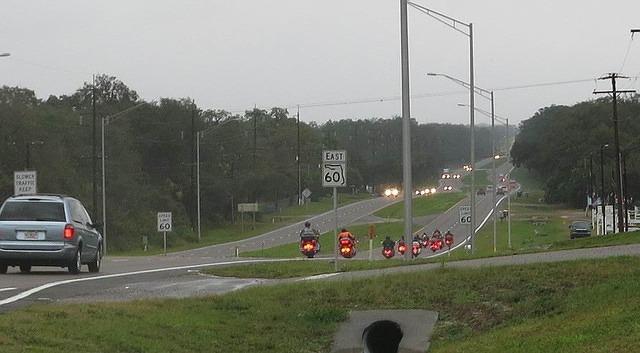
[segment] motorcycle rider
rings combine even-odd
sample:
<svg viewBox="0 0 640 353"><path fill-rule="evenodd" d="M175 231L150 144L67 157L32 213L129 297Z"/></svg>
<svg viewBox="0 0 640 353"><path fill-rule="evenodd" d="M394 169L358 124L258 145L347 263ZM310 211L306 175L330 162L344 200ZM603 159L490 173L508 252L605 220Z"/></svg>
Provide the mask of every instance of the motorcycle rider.
<svg viewBox="0 0 640 353"><path fill-rule="evenodd" d="M352 233L347 230L346 228L342 228L340 233L338 235L338 241L342 240L340 239L349 238L354 244L356 240Z"/></svg>
<svg viewBox="0 0 640 353"><path fill-rule="evenodd" d="M395 241L391 240L389 236L386 236L385 240L382 243L383 248L389 248L393 249L395 245Z"/></svg>
<svg viewBox="0 0 640 353"><path fill-rule="evenodd" d="M307 220L304 225L304 227L300 232L300 236L301 240L308 239L314 239L316 242L316 251L319 251L319 237L320 233L315 229L311 229L311 223Z"/></svg>

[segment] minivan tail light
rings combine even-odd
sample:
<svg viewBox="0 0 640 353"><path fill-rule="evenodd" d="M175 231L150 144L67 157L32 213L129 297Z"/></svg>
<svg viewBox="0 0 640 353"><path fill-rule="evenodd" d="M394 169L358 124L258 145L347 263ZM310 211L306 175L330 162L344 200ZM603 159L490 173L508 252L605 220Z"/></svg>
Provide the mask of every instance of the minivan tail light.
<svg viewBox="0 0 640 353"><path fill-rule="evenodd" d="M63 235L65 240L69 240L73 239L75 232L74 226L70 224L66 224L64 229L64 233Z"/></svg>

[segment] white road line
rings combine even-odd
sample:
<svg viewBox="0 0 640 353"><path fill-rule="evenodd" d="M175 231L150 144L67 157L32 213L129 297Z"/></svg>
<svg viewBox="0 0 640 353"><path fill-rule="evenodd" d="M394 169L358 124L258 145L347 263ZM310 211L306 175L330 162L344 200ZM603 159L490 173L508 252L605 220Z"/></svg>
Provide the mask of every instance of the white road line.
<svg viewBox="0 0 640 353"><path fill-rule="evenodd" d="M91 277L80 278L60 281L47 283L38 287L33 288L3 300L0 300L0 306L2 306L13 303L50 288L67 284L92 281L105 279L116 278L135 275L162 272L195 268L204 267L209 267L236 264L253 263L272 262L276 262L302 260L301 258L296 258L292 259L274 259L252 260L245 260L211 263L173 267L138 271Z"/></svg>
<svg viewBox="0 0 640 353"><path fill-rule="evenodd" d="M321 279L332 277L337 275L340 273L326 273L328 274L323 274L305 277L297 280L298 281L305 281Z"/></svg>
<svg viewBox="0 0 640 353"><path fill-rule="evenodd" d="M0 292L5 292L15 290L18 288L0 288Z"/></svg>

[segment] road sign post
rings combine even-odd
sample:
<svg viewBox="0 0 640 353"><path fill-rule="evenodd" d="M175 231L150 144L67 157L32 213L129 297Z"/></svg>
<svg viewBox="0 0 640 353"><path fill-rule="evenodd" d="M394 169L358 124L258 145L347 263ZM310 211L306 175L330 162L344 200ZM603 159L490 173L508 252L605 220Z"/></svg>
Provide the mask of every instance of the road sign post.
<svg viewBox="0 0 640 353"><path fill-rule="evenodd" d="M369 227L368 231L369 239L369 249L370 247L369 256L369 261L372 261L373 253L373 240L376 236L376 228L375 224L371 224Z"/></svg>
<svg viewBox="0 0 640 353"><path fill-rule="evenodd" d="M343 187L347 185L346 174L346 150L324 150L322 153L322 179L323 187L333 187L333 200L335 224L334 231L334 266L336 273L338 270L338 251L337 240L338 224L337 201L337 187Z"/></svg>
<svg viewBox="0 0 640 353"><path fill-rule="evenodd" d="M459 220L460 224L465 225L471 225L472 221L471 206L459 206ZM470 240L472 245L473 243L473 229L470 234L471 239Z"/></svg>
<svg viewBox="0 0 640 353"><path fill-rule="evenodd" d="M164 254L166 257L167 251L167 233L172 231L172 212L157 212L157 231L163 233L164 249Z"/></svg>

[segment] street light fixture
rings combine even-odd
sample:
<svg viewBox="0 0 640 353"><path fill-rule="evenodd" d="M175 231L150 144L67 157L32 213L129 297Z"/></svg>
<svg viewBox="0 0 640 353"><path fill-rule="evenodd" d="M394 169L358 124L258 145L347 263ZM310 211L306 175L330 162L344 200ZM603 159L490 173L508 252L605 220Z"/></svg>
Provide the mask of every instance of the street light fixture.
<svg viewBox="0 0 640 353"><path fill-rule="evenodd" d="M7 57L11 55L10 53L2 53L1 52L0 57Z"/></svg>

